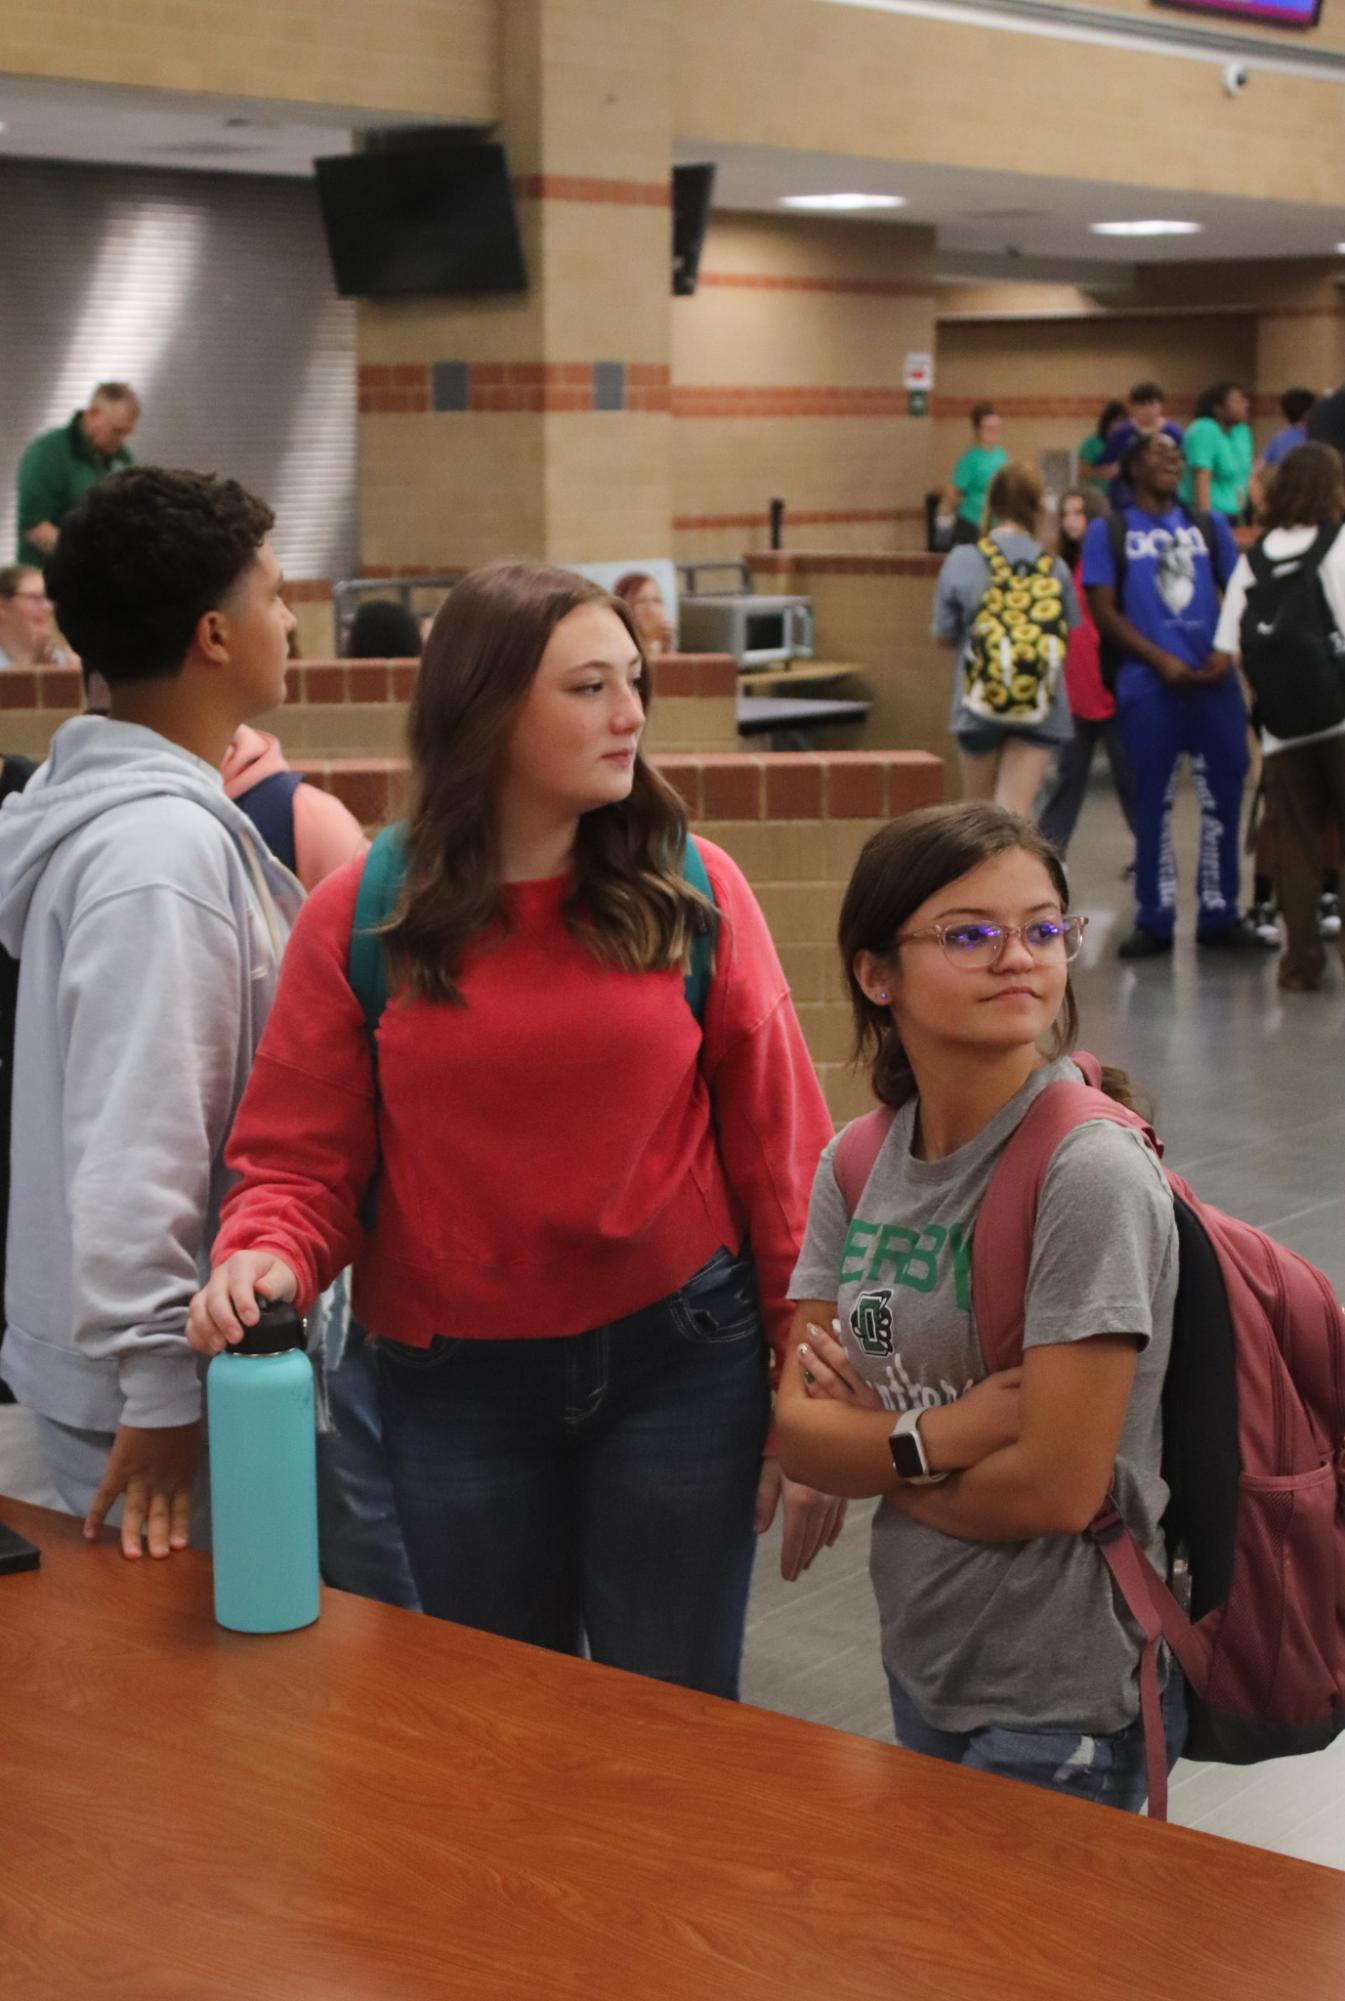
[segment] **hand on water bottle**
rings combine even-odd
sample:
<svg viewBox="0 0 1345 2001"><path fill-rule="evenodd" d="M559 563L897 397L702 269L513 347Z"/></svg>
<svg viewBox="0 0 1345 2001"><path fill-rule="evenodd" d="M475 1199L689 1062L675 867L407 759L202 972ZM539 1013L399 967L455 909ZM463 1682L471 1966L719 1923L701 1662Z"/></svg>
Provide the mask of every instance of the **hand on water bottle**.
<svg viewBox="0 0 1345 2001"><path fill-rule="evenodd" d="M188 1317L187 1335L192 1348L209 1357L242 1340L245 1328L257 1325L259 1296L265 1302L294 1301L298 1288L297 1277L288 1265L269 1251L246 1251L235 1253L213 1271L209 1283L194 1296Z"/></svg>

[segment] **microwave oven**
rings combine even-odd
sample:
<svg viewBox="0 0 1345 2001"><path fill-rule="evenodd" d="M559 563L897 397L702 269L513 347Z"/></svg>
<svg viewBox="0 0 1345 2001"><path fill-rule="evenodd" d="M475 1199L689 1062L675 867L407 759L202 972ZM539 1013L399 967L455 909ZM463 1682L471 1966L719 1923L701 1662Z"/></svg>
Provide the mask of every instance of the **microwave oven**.
<svg viewBox="0 0 1345 2001"><path fill-rule="evenodd" d="M798 658L812 658L814 631L812 600L797 596L770 596L745 593L682 598L679 604L679 644L682 651L732 654L741 668L770 665Z"/></svg>

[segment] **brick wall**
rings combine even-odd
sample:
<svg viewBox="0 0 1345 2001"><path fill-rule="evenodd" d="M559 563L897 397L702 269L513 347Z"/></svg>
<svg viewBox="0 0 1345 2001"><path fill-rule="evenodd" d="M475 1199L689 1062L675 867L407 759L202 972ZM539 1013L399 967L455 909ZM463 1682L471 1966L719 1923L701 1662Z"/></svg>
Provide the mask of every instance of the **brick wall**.
<svg viewBox="0 0 1345 2001"><path fill-rule="evenodd" d="M275 733L291 758L401 758L405 751L407 710L419 668L415 661L348 661L315 659L297 662L288 670L286 706L257 719L257 726ZM657 752L692 752L733 749L736 745L736 663L727 655L668 654L655 662L655 696L646 743ZM73 669L0 671L0 750L43 756L53 729L84 707L79 675Z"/></svg>

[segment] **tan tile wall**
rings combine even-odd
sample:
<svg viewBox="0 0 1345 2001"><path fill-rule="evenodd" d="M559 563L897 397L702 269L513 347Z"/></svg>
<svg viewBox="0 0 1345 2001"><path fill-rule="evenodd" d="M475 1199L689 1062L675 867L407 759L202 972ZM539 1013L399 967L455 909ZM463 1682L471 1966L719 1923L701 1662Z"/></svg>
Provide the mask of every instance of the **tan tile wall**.
<svg viewBox="0 0 1345 2001"><path fill-rule="evenodd" d="M673 302L673 546L680 557L739 553L768 546L768 503L775 496L787 501L786 540L839 549L908 547L929 474L932 422L906 417L902 380L905 354L933 349L934 234L926 229L804 218L727 214L716 217L708 233L696 296Z"/></svg>
<svg viewBox="0 0 1345 2001"><path fill-rule="evenodd" d="M1258 73L1253 87L1233 101L1222 96L1217 68L1121 48L1097 49L966 25L795 0L684 0L679 12L674 107L676 129L725 141L877 159L904 158L1076 179L1081 173L1124 186L1184 191L1193 185L1254 198L1292 188L1295 199L1336 207L1345 178L1345 134L1337 82ZM1336 12L1326 33L1345 35L1345 17ZM1292 47L1295 38L1271 32L1276 50Z"/></svg>
<svg viewBox="0 0 1345 2001"><path fill-rule="evenodd" d="M225 8L206 0L177 0L177 4L149 6L142 0L8 0L0 13L0 72L175 91L214 93L488 122L498 116L497 0L325 0L318 10L304 0L234 0Z"/></svg>

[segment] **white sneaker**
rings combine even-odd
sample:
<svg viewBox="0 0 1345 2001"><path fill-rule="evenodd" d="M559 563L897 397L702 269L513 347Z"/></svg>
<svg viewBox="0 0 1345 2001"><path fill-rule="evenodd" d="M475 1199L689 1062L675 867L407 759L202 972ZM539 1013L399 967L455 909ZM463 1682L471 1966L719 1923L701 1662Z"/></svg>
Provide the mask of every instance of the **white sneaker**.
<svg viewBox="0 0 1345 2001"><path fill-rule="evenodd" d="M1275 906L1268 902L1252 904L1247 914L1247 922L1259 940L1267 946L1278 947L1282 941Z"/></svg>
<svg viewBox="0 0 1345 2001"><path fill-rule="evenodd" d="M1339 895L1333 892L1323 892L1319 901L1319 934L1325 939L1337 939L1341 934L1342 924Z"/></svg>

